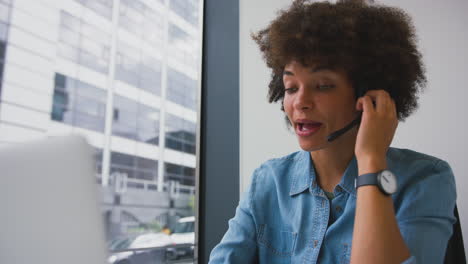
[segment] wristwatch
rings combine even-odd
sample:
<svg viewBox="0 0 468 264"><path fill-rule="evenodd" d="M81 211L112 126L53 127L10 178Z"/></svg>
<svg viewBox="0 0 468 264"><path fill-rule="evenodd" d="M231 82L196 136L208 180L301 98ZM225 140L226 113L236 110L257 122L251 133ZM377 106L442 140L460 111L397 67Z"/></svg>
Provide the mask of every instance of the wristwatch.
<svg viewBox="0 0 468 264"><path fill-rule="evenodd" d="M370 173L361 175L356 178L355 183L355 189L359 188L360 186L371 185L375 185L386 195L391 195L397 191L397 180L394 174L389 170L383 170L376 173Z"/></svg>

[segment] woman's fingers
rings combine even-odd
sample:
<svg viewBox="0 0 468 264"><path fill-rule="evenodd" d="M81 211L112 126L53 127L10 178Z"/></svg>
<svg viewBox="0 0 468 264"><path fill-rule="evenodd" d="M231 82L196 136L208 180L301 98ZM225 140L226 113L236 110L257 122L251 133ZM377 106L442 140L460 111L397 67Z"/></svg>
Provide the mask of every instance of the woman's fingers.
<svg viewBox="0 0 468 264"><path fill-rule="evenodd" d="M375 112L375 109L373 104L372 99L370 96L366 95L360 99L361 101L362 106L361 110L365 113L371 113Z"/></svg>
<svg viewBox="0 0 468 264"><path fill-rule="evenodd" d="M383 112L387 111L388 103L390 97L386 91L382 90L371 90L367 92L366 95L371 97L372 101L376 102L375 103L375 107L377 112Z"/></svg>
<svg viewBox="0 0 468 264"><path fill-rule="evenodd" d="M395 115L396 117L396 106L394 101L386 90L371 90L367 92L366 92L365 96L361 97L358 101L358 107L357 105L358 110L364 110L364 108L362 108L364 102L369 100L374 103L373 104L373 110L378 113L385 114ZM367 106L367 111L370 112L371 108ZM368 99L363 99L367 97Z"/></svg>

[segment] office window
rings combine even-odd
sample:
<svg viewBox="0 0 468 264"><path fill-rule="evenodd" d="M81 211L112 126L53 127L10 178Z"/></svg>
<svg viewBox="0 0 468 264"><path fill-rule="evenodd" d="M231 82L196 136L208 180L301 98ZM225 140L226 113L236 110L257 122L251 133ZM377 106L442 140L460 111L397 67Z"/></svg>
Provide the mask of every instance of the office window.
<svg viewBox="0 0 468 264"><path fill-rule="evenodd" d="M143 89L156 95L160 95L161 83L161 63L149 54L143 52L142 55L139 74L139 88Z"/></svg>
<svg viewBox="0 0 468 264"><path fill-rule="evenodd" d="M109 248L108 263L115 264L171 263L193 263L195 247L195 207L196 135L197 97L200 72L201 42L200 36L202 24L198 23L198 3L179 1L177 7L165 0L70 0L62 5L41 4L41 12L55 19L48 19L33 9L27 10L29 5L12 4L14 0L0 0L0 84L8 77L8 85L0 86L8 97L0 101L0 109L4 109L0 125L7 133L0 133L0 144L16 143L42 135L47 136L71 133L85 136L94 149L96 176ZM162 233L163 226L178 233L184 231L189 240L178 240ZM15 21L15 43L10 46L8 40L9 22L12 17L20 18ZM145 240L157 234L158 240ZM37 30L46 25L48 30ZM3 67L9 76L3 76ZM147 249L135 251L135 247ZM10 48L14 56L8 55ZM176 251L174 245L181 246ZM5 57L13 58L6 62ZM163 125L160 120L167 120Z"/></svg>
<svg viewBox="0 0 468 264"><path fill-rule="evenodd" d="M0 2L0 21L5 23L9 23L10 19L10 5L12 4Z"/></svg>
<svg viewBox="0 0 468 264"><path fill-rule="evenodd" d="M116 60L116 79L123 81L135 87L139 87L139 71L140 51L137 49L129 46L122 42L119 42Z"/></svg>
<svg viewBox="0 0 468 264"><path fill-rule="evenodd" d="M58 46L58 53L62 58L67 59L101 73L103 74L107 74L109 65L110 53L110 35L94 26L65 11L61 11L60 16L59 41Z"/></svg>
<svg viewBox="0 0 468 264"><path fill-rule="evenodd" d="M180 72L170 68L168 68L168 78L167 98L172 101L176 103L191 109L195 110L197 107L197 82L186 75Z"/></svg>
<svg viewBox="0 0 468 264"><path fill-rule="evenodd" d="M163 21L160 14L154 8L150 7L138 0L121 0L119 14L119 26L138 37L154 45L158 46L162 44L163 36Z"/></svg>
<svg viewBox="0 0 468 264"><path fill-rule="evenodd" d="M199 49L199 42L196 37L189 34L181 28L175 24L171 23L169 26L169 52L173 58L186 65L192 68L196 69L198 65L197 66L199 55L195 52L194 51Z"/></svg>
<svg viewBox="0 0 468 264"><path fill-rule="evenodd" d="M53 96L53 102L51 116L52 120L83 128L92 130L103 133L104 131L106 100L106 91L75 79L66 76L62 74L56 73L55 76L55 86Z"/></svg>
<svg viewBox="0 0 468 264"><path fill-rule="evenodd" d="M114 94L113 127L112 125L112 134L119 136L150 144L157 145L159 144L159 109L144 105L128 98Z"/></svg>
<svg viewBox="0 0 468 264"><path fill-rule="evenodd" d="M97 13L99 15L104 17L105 18L110 20L112 18L113 0L75 0L83 5Z"/></svg>
<svg viewBox="0 0 468 264"><path fill-rule="evenodd" d="M171 149L193 154L195 154L196 150L196 124L187 120L180 118L170 114L166 114L165 128L166 138L166 147Z"/></svg>
<svg viewBox="0 0 468 264"><path fill-rule="evenodd" d="M145 188L145 182L141 181L132 181L133 180L142 180L151 181L151 185L155 186L157 178L158 166L158 161L132 155L116 152L112 152L111 157L111 174L116 172L125 174L131 181L130 182L134 183L129 185L129 187L140 188Z"/></svg>
<svg viewBox="0 0 468 264"><path fill-rule="evenodd" d="M137 137L139 141L155 145L158 145L159 143L160 113L158 109L141 104L139 104L137 122Z"/></svg>
<svg viewBox="0 0 468 264"><path fill-rule="evenodd" d="M193 168L188 167L180 165L170 163L166 162L164 165L164 169L165 173L164 177L165 181L176 181L184 185L193 186L195 186L195 169Z"/></svg>
<svg viewBox="0 0 468 264"><path fill-rule="evenodd" d="M150 54L142 54L142 51L125 43L121 40L118 44L116 63L116 71L115 75L117 79L138 88L140 88L156 95L160 95L161 83L161 62L156 59Z"/></svg>
<svg viewBox="0 0 468 264"><path fill-rule="evenodd" d="M130 139L137 140L136 132L137 128L137 124L136 120L138 113L138 104L137 102L118 95L114 95L114 99L113 122L112 131L113 135L116 135Z"/></svg>
<svg viewBox="0 0 468 264"><path fill-rule="evenodd" d="M177 14L183 18L188 22L194 25L195 26L197 26L198 22L198 1L190 0L171 0L170 3L170 8Z"/></svg>

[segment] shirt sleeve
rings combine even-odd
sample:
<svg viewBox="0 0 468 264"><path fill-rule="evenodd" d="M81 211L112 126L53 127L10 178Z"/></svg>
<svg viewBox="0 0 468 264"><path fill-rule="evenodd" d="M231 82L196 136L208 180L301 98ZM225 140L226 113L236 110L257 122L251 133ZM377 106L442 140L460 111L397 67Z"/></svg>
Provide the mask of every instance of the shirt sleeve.
<svg viewBox="0 0 468 264"><path fill-rule="evenodd" d="M443 263L448 242L453 232L453 225L456 221L454 214L454 210L456 199L456 193L455 180L450 166L444 161L440 160L428 168L420 164L412 168L418 174L413 181L408 182L404 189L402 194L404 198L397 213L397 219L400 231L412 255L410 258L403 262L403 264L414 264L418 263L433 264L438 264Z"/></svg>
<svg viewBox="0 0 468 264"><path fill-rule="evenodd" d="M251 209L252 198L255 187L255 173L254 173L251 185L236 209L236 212L234 218L230 219L228 229L221 241L211 252L210 257L209 264L246 263L257 263L257 232Z"/></svg>
<svg viewBox="0 0 468 264"><path fill-rule="evenodd" d="M416 260L414 256L412 256L403 262L401 263L404 264L416 264Z"/></svg>

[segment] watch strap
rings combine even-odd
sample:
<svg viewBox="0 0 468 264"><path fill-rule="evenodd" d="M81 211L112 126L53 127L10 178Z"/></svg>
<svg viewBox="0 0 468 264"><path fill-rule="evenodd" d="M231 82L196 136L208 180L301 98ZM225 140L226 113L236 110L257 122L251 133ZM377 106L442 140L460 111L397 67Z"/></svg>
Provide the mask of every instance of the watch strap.
<svg viewBox="0 0 468 264"><path fill-rule="evenodd" d="M355 185L356 189L361 186L369 185L373 185L378 186L378 182L377 177L379 173L379 172L377 173L369 173L361 175L356 178Z"/></svg>

